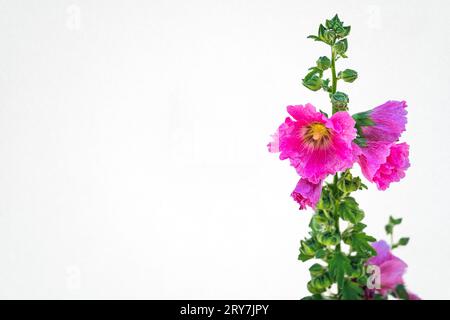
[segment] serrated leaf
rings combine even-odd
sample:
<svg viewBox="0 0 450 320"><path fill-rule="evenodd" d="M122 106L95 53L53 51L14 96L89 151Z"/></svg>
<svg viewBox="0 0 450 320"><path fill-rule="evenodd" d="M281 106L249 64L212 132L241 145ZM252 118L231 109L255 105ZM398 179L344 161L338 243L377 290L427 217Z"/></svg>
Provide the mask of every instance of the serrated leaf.
<svg viewBox="0 0 450 320"><path fill-rule="evenodd" d="M349 259L346 255L341 252L335 252L329 262L329 271L331 276L335 279L337 284L339 288L342 288L344 283L345 276L346 274L350 274L352 271L351 263Z"/></svg>
<svg viewBox="0 0 450 320"><path fill-rule="evenodd" d="M361 221L364 217L364 212L360 209L358 204L355 199L351 197L347 197L340 203L339 208L339 214L340 216L343 220L348 221L354 224L355 224Z"/></svg>
<svg viewBox="0 0 450 320"><path fill-rule="evenodd" d="M341 291L343 300L361 300L362 298L363 290L357 283L353 282L349 279L346 279L343 286Z"/></svg>
<svg viewBox="0 0 450 320"><path fill-rule="evenodd" d="M369 257L372 256L376 255L376 250L369 244L376 241L376 239L368 235L363 232L359 232L361 233L356 233L351 236L348 244L351 245L352 249L354 250L361 255Z"/></svg>

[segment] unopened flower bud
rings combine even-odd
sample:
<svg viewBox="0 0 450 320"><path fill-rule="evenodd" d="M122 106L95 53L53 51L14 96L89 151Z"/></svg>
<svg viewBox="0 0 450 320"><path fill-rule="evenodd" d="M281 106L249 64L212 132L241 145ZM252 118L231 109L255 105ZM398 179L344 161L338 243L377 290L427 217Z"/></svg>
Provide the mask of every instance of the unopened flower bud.
<svg viewBox="0 0 450 320"><path fill-rule="evenodd" d="M349 98L348 97L345 93L341 92L337 92L331 95L331 100L333 107L337 110L346 110L349 102Z"/></svg>
<svg viewBox="0 0 450 320"><path fill-rule="evenodd" d="M322 80L319 76L315 75L311 75L313 76L303 79L303 85L309 89L313 91L317 91L317 90L321 89L322 85Z"/></svg>
<svg viewBox="0 0 450 320"><path fill-rule="evenodd" d="M329 58L325 56L323 56L319 58L316 63L318 68L323 71L328 69L331 65L331 62Z"/></svg>
<svg viewBox="0 0 450 320"><path fill-rule="evenodd" d="M345 57L345 54L348 48L348 44L347 39L345 39L338 41L334 46L334 47L337 53L344 57Z"/></svg>
<svg viewBox="0 0 450 320"><path fill-rule="evenodd" d="M327 290L325 289L327 288L323 288L317 287L313 280L310 280L307 284L307 289L313 294L319 294Z"/></svg>
<svg viewBox="0 0 450 320"><path fill-rule="evenodd" d="M340 238L338 234L334 234L329 232L324 232L326 233L319 233L317 236L317 241L323 245L328 246L332 246L336 245L340 242Z"/></svg>
<svg viewBox="0 0 450 320"><path fill-rule="evenodd" d="M335 31L330 29L331 30L325 30L323 37L326 43L331 44L333 44L336 38L336 33Z"/></svg>
<svg viewBox="0 0 450 320"><path fill-rule="evenodd" d="M358 74L357 73L355 70L350 69L346 69L343 71L339 72L338 77L339 75L339 78L345 81L350 83L357 79Z"/></svg>

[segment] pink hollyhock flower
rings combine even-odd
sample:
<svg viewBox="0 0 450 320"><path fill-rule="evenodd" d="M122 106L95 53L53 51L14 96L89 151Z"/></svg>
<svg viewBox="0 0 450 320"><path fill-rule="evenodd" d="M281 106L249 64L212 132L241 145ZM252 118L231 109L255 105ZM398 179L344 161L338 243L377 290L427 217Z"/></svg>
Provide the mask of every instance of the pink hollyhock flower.
<svg viewBox="0 0 450 320"><path fill-rule="evenodd" d="M397 257L392 254L389 246L385 241L381 240L372 244L373 248L377 251L377 255L369 259L367 263L369 265L374 265L380 267L380 281L381 287L379 290L380 294L385 295L390 292L394 290L399 285L404 283L403 278L404 273L406 272L407 264Z"/></svg>
<svg viewBox="0 0 450 320"><path fill-rule="evenodd" d="M407 121L406 117L407 113L406 109L407 105L405 101L395 101L391 100L371 110L353 115L353 118L356 120L357 126L360 130L359 135L367 142L381 142L390 144L396 142L405 128Z"/></svg>
<svg viewBox="0 0 450 320"><path fill-rule="evenodd" d="M380 190L386 190L389 186L391 182L399 182L405 175L405 171L410 167L409 158L409 145L406 143L401 143L399 144L392 144L390 147L389 154L387 158L385 163L381 164L380 166L373 176L373 182L375 182L377 186Z"/></svg>
<svg viewBox="0 0 450 320"><path fill-rule="evenodd" d="M294 166L298 174L312 183L317 184L328 175L351 168L355 160L352 147L352 141L356 137L355 120L346 112L337 112L330 119L318 111L310 104L304 105L288 106L287 111L295 119L286 118L285 122L281 124L276 133L273 135L274 141L268 144L269 152L280 152L280 160L289 159L292 166Z"/></svg>
<svg viewBox="0 0 450 320"><path fill-rule="evenodd" d="M380 190L386 190L391 182L398 181L405 176L405 170L409 167L408 154L408 144L395 144L404 130L407 122L406 116L407 114L405 101L389 101L371 110L353 115L358 131L358 138L355 140L358 145L354 144L354 152L357 156L357 161L360 165L364 175L370 182L375 182Z"/></svg>
<svg viewBox="0 0 450 320"><path fill-rule="evenodd" d="M316 184L310 182L306 179L301 178L297 184L294 190L291 195L295 201L300 204L300 210L304 209L308 206L314 209L316 205L320 199L322 186L322 181Z"/></svg>

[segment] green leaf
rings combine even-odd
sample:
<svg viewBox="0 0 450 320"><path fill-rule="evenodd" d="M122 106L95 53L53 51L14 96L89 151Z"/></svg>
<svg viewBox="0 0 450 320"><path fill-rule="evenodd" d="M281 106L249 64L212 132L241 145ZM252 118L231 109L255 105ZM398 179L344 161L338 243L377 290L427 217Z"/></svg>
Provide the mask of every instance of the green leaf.
<svg viewBox="0 0 450 320"><path fill-rule="evenodd" d="M400 246L406 246L409 242L410 238L408 237L403 237L399 239L399 240L396 244L392 245L392 249L394 249Z"/></svg>
<svg viewBox="0 0 450 320"><path fill-rule="evenodd" d="M351 281L350 279L346 279L343 286L342 291L342 299L345 300L360 300L362 299L363 289L356 283Z"/></svg>
<svg viewBox="0 0 450 320"><path fill-rule="evenodd" d="M389 218L389 224L396 225L400 225L402 221L402 218L397 218L399 219L393 218L391 215Z"/></svg>
<svg viewBox="0 0 450 320"><path fill-rule="evenodd" d="M358 223L359 222L364 218L364 214L363 210L360 209L358 204L355 199L351 197L347 197L340 203L339 208L339 214L340 216L343 220L348 221L354 224Z"/></svg>
<svg viewBox="0 0 450 320"><path fill-rule="evenodd" d="M310 35L306 38L312 39L316 41L321 41L319 37L314 35Z"/></svg>
<svg viewBox="0 0 450 320"><path fill-rule="evenodd" d="M393 225L391 224L389 224L385 226L385 230L388 235L392 234L393 230Z"/></svg>
<svg viewBox="0 0 450 320"><path fill-rule="evenodd" d="M349 259L346 255L341 252L337 251L333 255L329 262L329 271L331 276L335 279L337 283L339 288L342 288L344 284L345 275L347 274L351 274L352 270L351 264Z"/></svg>
<svg viewBox="0 0 450 320"><path fill-rule="evenodd" d="M398 244L402 246L406 246L409 242L410 238L408 237L403 237L399 239Z"/></svg>
<svg viewBox="0 0 450 320"><path fill-rule="evenodd" d="M376 239L368 235L363 232L359 232L351 235L348 239L344 239L344 242L352 247L352 249L356 251L359 254L365 257L368 257L376 255L375 249L369 244L374 241L375 243Z"/></svg>

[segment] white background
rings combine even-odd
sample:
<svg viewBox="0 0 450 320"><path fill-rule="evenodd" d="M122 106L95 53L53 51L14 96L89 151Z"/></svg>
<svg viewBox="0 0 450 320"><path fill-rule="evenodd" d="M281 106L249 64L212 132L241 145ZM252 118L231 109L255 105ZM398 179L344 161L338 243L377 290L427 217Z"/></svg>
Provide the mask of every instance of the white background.
<svg viewBox="0 0 450 320"><path fill-rule="evenodd" d="M286 115L285 105L310 102L323 109L330 108L326 93L312 93L300 85L300 80L318 56L328 54L327 46L305 39L326 19L338 12L343 20L352 26L347 60L338 62L338 68L355 68L361 77L354 83L340 86L350 95L352 112L367 110L391 98L408 100L409 124L402 140L411 144L411 165L406 178L383 193L370 186L370 190L356 195L365 211L369 232L379 238L384 236L383 227L389 215L405 217L398 234L411 237L410 245L396 251L410 266L406 277L409 288L424 298L450 298L449 193L450 150L449 146L450 88L449 1L284 1L277 0L115 1L0 1L0 6L0 298L206 298L297 299L307 294L308 265L297 261L299 240L306 236L311 211L299 211L289 195L298 179L293 169L265 149L271 135Z"/></svg>

